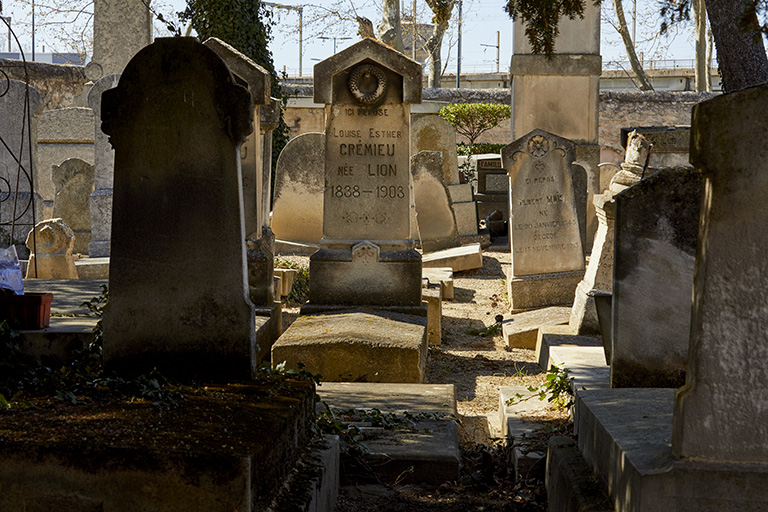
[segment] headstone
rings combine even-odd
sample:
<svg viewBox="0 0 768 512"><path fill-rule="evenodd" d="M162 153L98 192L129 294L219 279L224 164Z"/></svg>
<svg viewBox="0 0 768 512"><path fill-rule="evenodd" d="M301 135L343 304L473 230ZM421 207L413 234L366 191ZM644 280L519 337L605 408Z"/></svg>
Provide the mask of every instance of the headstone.
<svg viewBox="0 0 768 512"><path fill-rule="evenodd" d="M261 228L264 224L262 218L263 212L261 207L263 179L263 154L261 145L262 139L260 132L256 130L247 136L245 141L241 147L241 164L243 179L242 187L245 221L245 231L247 237L258 238L261 234ZM254 120L260 120L260 106L270 102L270 73L233 47L217 38L209 38L203 43L219 55L236 78L247 87L254 101Z"/></svg>
<svg viewBox="0 0 768 512"><path fill-rule="evenodd" d="M90 207L92 239L88 248L89 257L106 257L110 255L110 248L114 163L114 151L110 145L108 136L102 131L102 93L116 86L120 78L119 74L111 74L102 78L95 83L88 94L88 103L94 114L94 190L90 197Z"/></svg>
<svg viewBox="0 0 768 512"><path fill-rule="evenodd" d="M477 206L474 200L474 195L471 183L460 183L447 186L452 202L459 236L475 237L478 233L478 229Z"/></svg>
<svg viewBox="0 0 768 512"><path fill-rule="evenodd" d="M274 278L274 237L269 228L263 205L264 195L263 188L266 182L269 187L269 180L264 178L267 155L262 147L263 135L261 130L255 130L246 137L240 148L244 218L246 238L248 278L251 299L255 305L272 309L275 305ZM271 104L269 72L231 46L217 38L209 38L203 43L219 55L239 82L247 86L254 103L253 119L261 124L261 105ZM267 164L266 174L272 169Z"/></svg>
<svg viewBox="0 0 768 512"><path fill-rule="evenodd" d="M616 209L613 285L611 387L679 387L684 384L690 336L691 300L703 179L700 174L689 167L664 169L621 192L615 197Z"/></svg>
<svg viewBox="0 0 768 512"><path fill-rule="evenodd" d="M413 177L414 200L418 229L422 249L425 253L460 246L461 242L458 233L451 199L444 179L442 162L443 158L443 153L435 151L422 151L411 156L411 170Z"/></svg>
<svg viewBox="0 0 768 512"><path fill-rule="evenodd" d="M117 87L103 94L103 127L115 149L113 231L110 270L110 299L104 314L104 365L126 373L138 373L156 368L165 374L186 378L239 379L251 377L257 364L253 304L248 300L239 156L240 146L252 129L253 108L248 90L237 84L224 63L213 51L191 38L162 38L143 50L129 63Z"/></svg>
<svg viewBox="0 0 768 512"><path fill-rule="evenodd" d="M590 258L583 280L578 284L574 297L569 325L576 334L594 334L600 332L594 297L596 292L611 293L613 288L614 236L615 203L614 195L640 181L645 174L650 175L653 171L647 168L650 146L645 138L635 132L629 135L624 161L617 172L613 173L608 189L602 194L596 194L593 198L598 224Z"/></svg>
<svg viewBox="0 0 768 512"><path fill-rule="evenodd" d="M477 191L474 196L477 206L477 215L479 219L485 219L489 213L499 209L505 217L509 217L509 179L508 174L502 163L501 155L484 154L471 157L476 161L477 175Z"/></svg>
<svg viewBox="0 0 768 512"><path fill-rule="evenodd" d="M586 177L580 167L573 166L574 146L572 142L541 130L535 130L502 149L502 158L510 179L510 225L511 265L507 279L510 302L513 310L570 303L576 286L584 274L584 257L581 226L585 215L578 205L586 201Z"/></svg>
<svg viewBox="0 0 768 512"><path fill-rule="evenodd" d="M88 246L91 240L91 230L89 204L90 195L94 189L94 166L85 161L76 158L72 158L65 161L59 166L53 166L51 173L56 192L53 207L53 217L62 219L71 228L75 236L74 253L88 254Z"/></svg>
<svg viewBox="0 0 768 512"><path fill-rule="evenodd" d="M411 237L410 135L410 104L421 102L421 66L374 39L365 39L315 66L315 102L328 104L325 161L325 183L321 248L310 258L310 303L302 309L307 312L343 307L369 305L396 309L402 312L421 312L421 257L414 249Z"/></svg>
<svg viewBox="0 0 768 512"><path fill-rule="evenodd" d="M768 259L764 250L768 245L768 204L762 199L768 191L768 153L764 151L768 129L768 86L762 85L699 103L693 109L691 161L704 176L706 193L701 216L694 283L690 349L686 385L678 391L675 402L672 450L678 457L700 461L716 461L747 465L738 467L744 476L753 478L746 473L759 472L762 476L761 484L749 487L750 502L755 509L765 508L768 501L765 492L768 470L768 344L766 340L766 304L768 300Z"/></svg>
<svg viewBox="0 0 768 512"><path fill-rule="evenodd" d="M43 110L38 117L37 148L37 168L38 172L35 178L35 188L44 200L44 214L46 218L57 215L52 213L53 204L56 191L52 174L52 167L72 158L76 158L92 164L94 160L94 114L90 108L73 108ZM87 249L82 252L76 248L76 252L87 253Z"/></svg>
<svg viewBox="0 0 768 512"><path fill-rule="evenodd" d="M443 163L442 170L446 185L459 184L458 159L456 149L456 131L450 124L441 117L436 115L425 115L413 121L411 128L411 153L415 155L422 151L437 151L443 153Z"/></svg>
<svg viewBox="0 0 768 512"><path fill-rule="evenodd" d="M599 87L602 64L600 53L600 8L598 4L587 3L581 16L570 19L564 17L560 20L554 43L555 51L553 55L534 53L530 45L524 25L520 19L514 20L512 52L510 67L512 99L512 139L516 140L532 130L540 129L575 142L574 161L583 167L587 174L587 217L586 248L588 253L597 228L592 199L594 195L600 193L598 164L600 160L599 131Z"/></svg>
<svg viewBox="0 0 768 512"><path fill-rule="evenodd" d="M318 243L322 237L323 221L323 201L325 158L325 135L321 133L305 133L290 140L280 154L277 163L275 177L274 201L271 227L277 239L309 243Z"/></svg>
<svg viewBox="0 0 768 512"><path fill-rule="evenodd" d="M121 73L127 64L136 53L152 42L152 18L149 6L150 1L138 0L95 0L93 4L93 56L90 63L86 67L86 76L94 82L108 75Z"/></svg>
<svg viewBox="0 0 768 512"><path fill-rule="evenodd" d="M39 222L35 227L34 236L31 230L28 236L26 244L31 253L27 269L26 278L55 279L79 279L73 256L73 248L75 236L72 230L60 217Z"/></svg>
<svg viewBox="0 0 768 512"><path fill-rule="evenodd" d="M36 117L42 107L41 98L37 91L23 82L11 79L0 80L0 105L0 138L3 142L0 146L0 224L7 237L13 231L13 244L24 244L27 236L37 221L42 219L43 205L42 198L33 191L34 165L36 158ZM19 253L24 255L23 247L16 247Z"/></svg>

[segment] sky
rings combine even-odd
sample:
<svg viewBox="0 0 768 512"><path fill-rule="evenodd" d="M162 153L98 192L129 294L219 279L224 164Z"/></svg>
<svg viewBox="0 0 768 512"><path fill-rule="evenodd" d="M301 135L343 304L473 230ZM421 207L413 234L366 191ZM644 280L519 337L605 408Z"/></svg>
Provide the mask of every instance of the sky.
<svg viewBox="0 0 768 512"><path fill-rule="evenodd" d="M335 11L348 16L353 4L356 14L370 18L375 26L381 19L380 1L372 0L314 0L304 3L294 0L285 0L277 3L294 7L303 5L303 54L301 75L310 77L314 64L334 54L334 42L337 52L358 41L357 25L330 13ZM508 66L512 48L512 22L503 10L504 2L496 0L462 0L461 72L491 72L497 69L497 35L498 31L499 68L503 72ZM36 0L36 52L71 51L67 43L81 46L89 34L88 20L93 7L86 7L83 13L77 13L89 0ZM655 0L636 0L638 49L645 59L692 59L694 52L692 27L682 28L674 39L653 38L660 23ZM277 71L285 70L289 76L299 76L299 16L295 9L271 8L273 15L273 41L270 47ZM12 16L12 24L27 54L31 53L31 0L3 0L3 16ZM627 60L617 32L607 21L601 25L601 52L604 62ZM457 66L458 40L458 8L454 8L454 16L443 45L443 58L447 73L455 73ZM185 7L185 0L153 0L152 5L169 18ZM424 0L416 0L416 10L418 22L428 22L431 15ZM603 1L603 19L614 19L611 2ZM7 28L0 24L0 39L3 51L7 50ZM57 2L73 12L53 14L49 7ZM631 26L633 2L625 0L625 12ZM405 15L411 16L413 0L402 0ZM155 36L169 35L161 23L155 22Z"/></svg>

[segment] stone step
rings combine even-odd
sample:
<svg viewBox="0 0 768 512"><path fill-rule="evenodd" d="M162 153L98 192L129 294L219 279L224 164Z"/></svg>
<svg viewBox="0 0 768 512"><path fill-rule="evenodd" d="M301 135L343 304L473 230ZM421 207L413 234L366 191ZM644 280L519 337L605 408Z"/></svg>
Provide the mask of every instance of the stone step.
<svg viewBox="0 0 768 512"><path fill-rule="evenodd" d="M459 478L460 453L458 446L458 438L455 390L453 385L323 382L317 389L320 400L333 410L344 411L354 409L364 411L376 408L383 413L395 413L401 415L407 412L413 415L424 413L431 416L417 422L413 430L363 428L365 436L363 443L367 447L366 461L382 481L390 483L400 479L401 483L425 483L436 485Z"/></svg>
<svg viewBox="0 0 768 512"><path fill-rule="evenodd" d="M523 348L535 350L539 335L539 329L544 326L568 324L570 313L570 307L560 307L557 306L523 312L515 314L509 319L504 320L502 324L503 336L507 346L513 348Z"/></svg>
<svg viewBox="0 0 768 512"><path fill-rule="evenodd" d="M450 267L453 272L481 268L482 266L482 250L479 242L470 245L447 249L426 254L422 256L422 266L427 268L442 267Z"/></svg>
<svg viewBox="0 0 768 512"><path fill-rule="evenodd" d="M549 407L549 402L539 400L538 394L530 391L525 386L500 386L498 415L501 426L501 434L513 448L512 452L513 462L517 478L521 479L538 478L543 479L545 472L545 454L540 451L532 449L527 438L535 432L541 429L541 425L529 422L526 418L541 412Z"/></svg>
<svg viewBox="0 0 768 512"><path fill-rule="evenodd" d="M603 346L600 338L588 336L581 336L570 334L570 328L567 324L557 326L549 326L541 329L536 349L536 358L541 369L547 370L553 365L569 370L570 376L574 378L573 385L574 389L593 389L610 387L610 367L606 364Z"/></svg>

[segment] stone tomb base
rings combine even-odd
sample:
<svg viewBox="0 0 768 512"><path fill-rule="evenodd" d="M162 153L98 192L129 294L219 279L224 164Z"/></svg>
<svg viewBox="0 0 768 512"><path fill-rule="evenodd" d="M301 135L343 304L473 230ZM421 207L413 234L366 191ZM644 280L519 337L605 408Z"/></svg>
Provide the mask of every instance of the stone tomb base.
<svg viewBox="0 0 768 512"><path fill-rule="evenodd" d="M302 308L302 314L311 314L343 307L348 309L363 305L383 308L404 313L420 314L422 310L421 299L421 256L414 249L386 250L368 241L359 243L350 249L320 249L310 259L310 290L309 303Z"/></svg>
<svg viewBox="0 0 768 512"><path fill-rule="evenodd" d="M0 504L2 512L47 512L53 510L87 512L185 512L197 510L214 512L284 510L278 493L291 492L292 506L310 501L310 477L291 474L302 456L313 454L308 447L314 410L314 387L311 383L288 380L280 384L264 383L208 387L205 394L187 396L179 406L163 409L139 402L127 402L10 410L0 416L0 479L3 483ZM292 490L280 491L286 481L297 481Z"/></svg>
<svg viewBox="0 0 768 512"><path fill-rule="evenodd" d="M299 317L284 333L272 347L272 360L273 366L286 361L286 367L296 369L301 362L312 374L320 374L323 381L353 381L418 383L423 382L427 355L426 318L418 316L367 310L349 310L345 312Z"/></svg>
<svg viewBox="0 0 768 512"><path fill-rule="evenodd" d="M519 276L507 275L507 289L511 310L531 309L540 307L572 304L576 288L584 275L584 270Z"/></svg>
<svg viewBox="0 0 768 512"><path fill-rule="evenodd" d="M680 460L671 451L673 417L674 389L600 389L579 391L575 414L575 426L580 450L602 484L607 485L609 494L617 512L629 511L636 512L755 512L768 510L768 464L741 464Z"/></svg>

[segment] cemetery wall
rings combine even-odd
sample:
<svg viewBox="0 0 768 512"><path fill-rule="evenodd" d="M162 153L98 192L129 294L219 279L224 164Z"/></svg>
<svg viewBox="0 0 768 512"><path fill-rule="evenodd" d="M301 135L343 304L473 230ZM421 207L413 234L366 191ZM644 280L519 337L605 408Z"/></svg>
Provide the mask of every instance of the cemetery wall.
<svg viewBox="0 0 768 512"><path fill-rule="evenodd" d="M43 101L43 110L59 109L73 106L73 98L82 93L84 84L88 81L83 66L68 65L33 62L27 62L27 71L29 75L30 84L39 92ZM10 78L25 81L24 69L18 60L0 59L0 67Z"/></svg>
<svg viewBox="0 0 768 512"><path fill-rule="evenodd" d="M690 125L691 109L696 103L714 97L716 93L676 92L605 91L600 93L599 141L601 146L601 162L620 162L624 158L620 142L620 129L629 126L651 126ZM291 137L313 131L322 131L324 110L317 106L311 106L312 86L290 86L283 89L290 97L310 99L307 103L291 102L299 106L290 106L285 110L286 121L291 130ZM506 89L427 89L423 91L423 101L434 103L510 103L510 92ZM506 143L511 142L511 122L505 121L495 128L481 135L477 142ZM457 134L457 142L466 142L466 138ZM416 108L413 115L421 115Z"/></svg>

